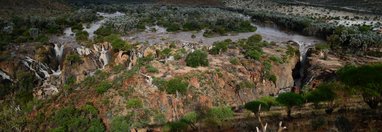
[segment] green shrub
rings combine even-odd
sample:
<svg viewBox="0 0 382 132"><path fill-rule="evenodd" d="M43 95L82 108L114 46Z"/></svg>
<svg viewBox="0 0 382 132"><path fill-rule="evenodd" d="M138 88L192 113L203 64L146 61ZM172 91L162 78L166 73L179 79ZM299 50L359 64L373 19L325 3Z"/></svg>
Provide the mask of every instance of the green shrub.
<svg viewBox="0 0 382 132"><path fill-rule="evenodd" d="M106 82L102 82L99 84L98 85L96 88L96 92L100 94L101 94L105 93L108 89L112 87L112 85L110 83Z"/></svg>
<svg viewBox="0 0 382 132"><path fill-rule="evenodd" d="M306 99L309 102L315 103L313 104L318 105L318 103L326 101L333 101L335 99L336 95L336 93L331 89L332 87L332 83L323 83L318 86L317 89L308 93L307 92Z"/></svg>
<svg viewBox="0 0 382 132"><path fill-rule="evenodd" d="M234 57L230 58L230 63L234 65L238 65L240 63L238 58L237 57Z"/></svg>
<svg viewBox="0 0 382 132"><path fill-rule="evenodd" d="M87 41L88 40L88 36L89 36L88 32L84 31L80 31L76 33L76 40L79 41Z"/></svg>
<svg viewBox="0 0 382 132"><path fill-rule="evenodd" d="M200 50L197 50L193 52L188 54L186 58L187 67L188 66L193 67L195 68L201 66L208 66L209 64L208 58L208 54Z"/></svg>
<svg viewBox="0 0 382 132"><path fill-rule="evenodd" d="M279 64L283 64L283 60L282 59L278 57L273 55L273 57L272 55L269 59L274 62Z"/></svg>
<svg viewBox="0 0 382 132"><path fill-rule="evenodd" d="M188 82L185 81L179 78L175 78L170 80L169 80L166 85L167 86L166 91L167 93L172 94L176 94L176 92L178 92L182 94L185 94L187 91L188 86Z"/></svg>
<svg viewBox="0 0 382 132"><path fill-rule="evenodd" d="M71 64L80 63L82 60L80 56L77 54L73 53L71 54L70 54L66 56L66 60Z"/></svg>
<svg viewBox="0 0 382 132"><path fill-rule="evenodd" d="M111 126L110 131L113 132L119 132L128 131L130 130L131 122L127 117L122 116L119 116L112 118L110 128Z"/></svg>
<svg viewBox="0 0 382 132"><path fill-rule="evenodd" d="M33 73L21 71L17 71L16 76L17 78L21 78L20 79L16 84L17 88L16 86L15 89L13 89L4 90L4 93L0 93L4 95L14 91L15 90L16 96L16 102L21 104L25 104L30 101L33 100L33 90L35 86L35 82L37 79L35 75ZM11 86L10 88L12 88Z"/></svg>
<svg viewBox="0 0 382 132"><path fill-rule="evenodd" d="M209 53L215 55L219 54L223 52L226 52L228 49L228 45L232 43L232 40L228 39L227 40L216 42L214 42L213 47L210 51L209 49Z"/></svg>
<svg viewBox="0 0 382 132"><path fill-rule="evenodd" d="M249 110L257 115L258 115L259 111L260 108L260 111L267 111L271 108L270 107L267 103L259 101L252 101L247 103L246 103L244 107L245 109ZM260 107L261 105L261 109Z"/></svg>
<svg viewBox="0 0 382 132"><path fill-rule="evenodd" d="M261 41L262 41L262 36L260 34L257 34L253 35L248 38L248 42L251 43L257 43Z"/></svg>
<svg viewBox="0 0 382 132"><path fill-rule="evenodd" d="M147 65L146 68L147 71L151 73L155 73L159 72L159 70L151 65Z"/></svg>
<svg viewBox="0 0 382 132"><path fill-rule="evenodd" d="M195 112L188 112L190 113L186 113L181 119L181 121L186 123L189 124L193 124L197 122L198 118L198 114Z"/></svg>
<svg viewBox="0 0 382 132"><path fill-rule="evenodd" d="M167 87L167 81L161 78L153 78L153 84L158 87L159 90L161 91L165 91Z"/></svg>
<svg viewBox="0 0 382 132"><path fill-rule="evenodd" d="M239 83L239 87L240 89L244 89L249 88L249 89L253 88L257 87L256 86L253 82L246 80L244 81L243 81Z"/></svg>
<svg viewBox="0 0 382 132"><path fill-rule="evenodd" d="M125 69L125 66L121 65L115 65L112 70L113 73L119 73Z"/></svg>
<svg viewBox="0 0 382 132"><path fill-rule="evenodd" d="M95 34L99 35L100 36L107 36L112 34L113 33L113 29L111 27L107 26L103 26L100 28L96 31L95 30Z"/></svg>
<svg viewBox="0 0 382 132"><path fill-rule="evenodd" d="M76 82L76 78L73 76L69 76L66 80L65 84L70 85L77 83Z"/></svg>
<svg viewBox="0 0 382 132"><path fill-rule="evenodd" d="M210 122L211 123L215 124L216 125L220 125L222 124L224 120L232 118L234 116L234 112L228 107L214 107L212 108L207 111L207 115L206 116Z"/></svg>
<svg viewBox="0 0 382 132"><path fill-rule="evenodd" d="M170 25L166 26L168 32L174 32L179 31L181 27L180 26L180 25L176 23L171 23L173 24L168 24Z"/></svg>
<svg viewBox="0 0 382 132"><path fill-rule="evenodd" d="M291 117L291 112L292 108L296 106L300 106L303 105L304 101L303 97L300 95L295 93L289 92L287 93L285 93L279 94L277 98L276 97L276 101L280 103L280 104L285 106L287 107L287 111L288 117Z"/></svg>
<svg viewBox="0 0 382 132"><path fill-rule="evenodd" d="M288 57L292 57L298 55L299 54L299 50L295 48L292 46L288 45L287 48L286 54Z"/></svg>
<svg viewBox="0 0 382 132"><path fill-rule="evenodd" d="M87 104L83 106L82 105L81 110L83 110L90 113L91 114L95 115L99 113L98 112L97 107L96 109L93 105Z"/></svg>
<svg viewBox="0 0 382 132"><path fill-rule="evenodd" d="M127 108L137 109L138 108L142 108L143 106L143 105L140 99L129 99L127 102Z"/></svg>
<svg viewBox="0 0 382 132"><path fill-rule="evenodd" d="M264 96L259 99L258 100L258 101L266 103L269 107L273 106L278 105L278 103L274 97L270 96Z"/></svg>
<svg viewBox="0 0 382 132"><path fill-rule="evenodd" d="M180 132L187 131L188 126L189 125L184 122L180 121L174 121L176 122L171 122L167 124L166 125L164 129L165 131L176 132Z"/></svg>
<svg viewBox="0 0 382 132"><path fill-rule="evenodd" d="M162 50L161 53L162 56L167 58L168 57L171 55L172 50L170 48L166 48Z"/></svg>
<svg viewBox="0 0 382 132"><path fill-rule="evenodd" d="M275 84L276 84L277 78L275 75L271 74L272 75L267 76L267 79Z"/></svg>
<svg viewBox="0 0 382 132"><path fill-rule="evenodd" d="M102 123L100 119L97 115L98 111L97 109L90 105L82 107L85 109L77 109L71 106L63 108L55 112L53 116L51 117L52 121L50 122L51 126L52 126L56 127L51 131L105 131L105 128Z"/></svg>
<svg viewBox="0 0 382 132"><path fill-rule="evenodd" d="M315 45L315 49L319 51L328 50L330 49L330 45L329 45L325 43L320 43L322 44L317 44Z"/></svg>
<svg viewBox="0 0 382 132"><path fill-rule="evenodd" d="M255 60L260 60L261 56L263 55L262 51L261 51L254 49L250 49L246 51L245 54L247 57Z"/></svg>
<svg viewBox="0 0 382 132"><path fill-rule="evenodd" d="M116 34L112 34L110 35L105 37L105 40L108 42L110 42L113 48L113 49L117 50L128 51L132 49L132 45L123 40L122 40L120 36Z"/></svg>

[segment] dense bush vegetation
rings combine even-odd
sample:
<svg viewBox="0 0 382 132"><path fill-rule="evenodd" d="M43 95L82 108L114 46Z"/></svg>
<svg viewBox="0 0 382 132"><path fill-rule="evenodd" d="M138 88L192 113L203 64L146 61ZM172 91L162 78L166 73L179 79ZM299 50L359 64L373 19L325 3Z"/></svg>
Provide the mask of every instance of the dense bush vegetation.
<svg viewBox="0 0 382 132"><path fill-rule="evenodd" d="M106 82L101 82L101 83L97 85L96 90L97 93L102 94L106 92L106 91L112 87L112 85L110 83Z"/></svg>
<svg viewBox="0 0 382 132"><path fill-rule="evenodd" d="M178 77L172 79L168 81L167 81L163 79L158 78L154 78L153 83L153 84L157 86L159 90L164 91L165 91L170 94L176 94L176 92L178 92L182 94L185 94L187 91L188 86L188 82L185 81L180 78L176 78Z"/></svg>
<svg viewBox="0 0 382 132"><path fill-rule="evenodd" d="M107 36L106 36L103 38L105 41L110 42L114 50L128 51L132 49L132 45L131 45L125 41L123 40L122 40L120 36L116 34L111 34Z"/></svg>
<svg viewBox="0 0 382 132"><path fill-rule="evenodd" d="M316 36L327 40L330 45L331 49L336 50L341 50L341 53L359 54L366 55L364 54L373 55L378 55L382 53L378 50L382 48L382 35L375 32L371 31L371 28L365 25L356 25L347 27L343 26L338 26L334 24L319 20L308 17L301 16L287 15L280 13L271 12L253 11L245 10L227 9L233 11L238 11L250 16L254 19L262 21L271 21L275 23L279 26L290 30L302 33L307 35Z"/></svg>
<svg viewBox="0 0 382 132"><path fill-rule="evenodd" d="M109 21L107 25L111 26L117 31L121 33L125 33L130 31L134 29L145 29L145 26L152 26L156 24L164 27L168 29L166 30L171 32L178 31L199 31L203 29L206 29L204 36L208 37L217 34L221 35L225 35L229 32L252 32L257 29L251 25L250 21L244 19L238 13L229 12L216 8L207 8L185 7L178 7L170 6L162 7L150 5L136 5L132 6L128 5L126 6L118 6L119 10L126 12L126 16L113 19ZM99 10L109 10L104 8L102 9L96 9Z"/></svg>
<svg viewBox="0 0 382 132"><path fill-rule="evenodd" d="M378 63L377 64L373 64L360 66L359 67L348 65L338 71L337 73L339 77L339 80L343 82L344 84L348 85L348 90L353 91L355 90L363 96L365 102L372 108L377 108L380 103L382 100L381 98L382 94L382 74L378 74L378 73L382 73L382 64Z"/></svg>
<svg viewBox="0 0 382 132"><path fill-rule="evenodd" d="M71 12L57 16L53 17L43 17L37 16L21 17L15 16L9 19L0 19L0 50L3 50L4 46L5 46L11 43L38 42L45 43L49 42L48 41L48 36L51 34L55 34L62 33L65 27L78 25L80 23L84 23L91 22L97 19L96 14L93 10L82 9L75 12ZM81 39L84 38L82 34Z"/></svg>
<svg viewBox="0 0 382 132"><path fill-rule="evenodd" d="M268 45L268 43L266 42L260 42L262 41L262 37L260 35L256 34L252 36L245 40L243 40L239 42L239 46L244 50L244 55L248 58L254 59L256 60L260 60L260 59L264 53L263 52L262 47L264 47Z"/></svg>
<svg viewBox="0 0 382 132"><path fill-rule="evenodd" d="M175 78L170 80L167 82L167 90L166 88L167 93L172 94L176 94L176 92L178 92L182 94L185 94L187 91L188 86L188 82L185 81L179 78Z"/></svg>
<svg viewBox="0 0 382 132"><path fill-rule="evenodd" d="M187 65L188 66L196 68L196 67L203 66L208 66L209 64L208 58L208 54L206 52L199 50L197 50L193 52L188 54L185 61L186 61Z"/></svg>
<svg viewBox="0 0 382 132"><path fill-rule="evenodd" d="M291 117L291 112L292 108L296 106L300 106L304 103L304 99L303 96L299 95L299 94L288 92L290 93L283 93L277 96L276 101L280 103L282 105L286 106L287 108L287 113L288 117Z"/></svg>
<svg viewBox="0 0 382 132"><path fill-rule="evenodd" d="M66 107L59 110L55 112L53 116L51 117L52 119L51 125L53 126L53 131L105 131L105 128L100 119L98 116L98 111L94 106L90 105L86 105L79 109L78 109L72 106Z"/></svg>
<svg viewBox="0 0 382 132"><path fill-rule="evenodd" d="M232 43L232 40L228 39L223 41L214 42L213 46L209 51L209 53L215 55L219 54L223 52L226 52L228 50L228 46Z"/></svg>

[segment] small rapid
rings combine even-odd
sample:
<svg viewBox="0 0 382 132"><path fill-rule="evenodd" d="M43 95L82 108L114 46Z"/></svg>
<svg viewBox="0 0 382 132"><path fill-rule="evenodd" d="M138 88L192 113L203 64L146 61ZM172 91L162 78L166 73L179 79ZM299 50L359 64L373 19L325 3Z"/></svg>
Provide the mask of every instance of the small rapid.
<svg viewBox="0 0 382 132"><path fill-rule="evenodd" d="M2 78L3 79L13 81L10 76L1 70L0 71L0 75Z"/></svg>

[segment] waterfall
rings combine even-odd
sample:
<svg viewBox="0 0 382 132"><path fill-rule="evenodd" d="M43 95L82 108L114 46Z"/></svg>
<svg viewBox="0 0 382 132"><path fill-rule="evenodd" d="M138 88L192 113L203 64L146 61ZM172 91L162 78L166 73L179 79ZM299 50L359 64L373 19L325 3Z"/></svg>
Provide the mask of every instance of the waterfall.
<svg viewBox="0 0 382 132"><path fill-rule="evenodd" d="M60 63L63 54L64 46L63 44L59 46L57 45L59 44L53 44L56 46L54 48L56 56L56 58Z"/></svg>
<svg viewBox="0 0 382 132"><path fill-rule="evenodd" d="M57 70L57 71L52 70L52 75L55 76L60 76L62 72L61 71L60 65Z"/></svg>
<svg viewBox="0 0 382 132"><path fill-rule="evenodd" d="M1 70L0 71L0 76L4 79L12 81L12 80L9 75L8 75L4 72Z"/></svg>
<svg viewBox="0 0 382 132"><path fill-rule="evenodd" d="M38 62L34 60L29 57L26 57L23 61L22 59L22 63L28 68L32 71L35 72L36 77L37 77L41 80L45 79L46 78L50 77L50 75L48 71L51 71L49 67L45 64ZM42 73L43 75L43 76L41 75Z"/></svg>
<svg viewBox="0 0 382 132"><path fill-rule="evenodd" d="M295 86L296 86L301 89L303 84L303 80L305 75L304 74L305 70L305 66L307 57L307 55L306 55L308 50L312 44L313 43L307 43L303 41L293 41L296 42L299 46L300 57L300 61L299 64L295 67L298 68L296 72L298 72L298 76L299 77L295 78Z"/></svg>
<svg viewBox="0 0 382 132"><path fill-rule="evenodd" d="M99 58L100 62L101 61L103 65L102 69L104 69L107 64L108 64L109 60L107 54L107 50L105 50L105 49L102 45L101 54Z"/></svg>

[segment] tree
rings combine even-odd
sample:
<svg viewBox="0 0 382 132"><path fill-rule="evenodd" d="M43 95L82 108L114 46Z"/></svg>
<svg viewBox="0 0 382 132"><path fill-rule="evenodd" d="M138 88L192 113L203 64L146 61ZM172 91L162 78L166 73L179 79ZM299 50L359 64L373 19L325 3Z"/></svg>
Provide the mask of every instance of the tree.
<svg viewBox="0 0 382 132"><path fill-rule="evenodd" d="M267 111L271 108L270 107L267 103L259 101L252 101L247 103L246 103L244 107L245 109L249 110L255 114L257 116L259 116L259 112L262 111Z"/></svg>
<svg viewBox="0 0 382 132"><path fill-rule="evenodd" d="M193 130L196 130L197 129L195 124L197 123L199 116L196 112L188 112L190 113L186 113L182 118L183 119L179 120L191 126Z"/></svg>
<svg viewBox="0 0 382 132"><path fill-rule="evenodd" d="M332 90L333 85L336 85L333 83L323 83L318 86L316 90L309 92L305 97L308 102L312 102L317 107L320 102L323 102L328 101L329 103L328 109L326 110L329 114L330 113L333 111L334 104L333 100L334 101L336 97L336 93Z"/></svg>
<svg viewBox="0 0 382 132"><path fill-rule="evenodd" d="M348 90L352 91L353 90L362 95L364 100L369 106L369 107L373 109L377 108L379 104L382 100L381 96L382 94L382 74L378 74L382 72L382 63L376 63L378 64L373 64L365 65L357 67L356 66L348 65L344 67L337 71L337 75L339 76L339 80L348 86Z"/></svg>
<svg viewBox="0 0 382 132"><path fill-rule="evenodd" d="M186 58L187 67L188 66L193 67L195 68L201 66L208 66L209 64L208 58L208 54L203 51L199 50L197 50L193 52L188 54Z"/></svg>
<svg viewBox="0 0 382 132"><path fill-rule="evenodd" d="M261 97L258 101L260 101L266 103L269 107L269 108L273 106L278 105L278 103L274 97L270 96L265 96Z"/></svg>
<svg viewBox="0 0 382 132"><path fill-rule="evenodd" d="M280 103L282 105L286 106L287 108L287 114L290 119L291 115L291 111L293 107L297 106L301 106L304 102L304 100L302 96L298 94L290 92L286 93L283 93L277 96L276 101Z"/></svg>

